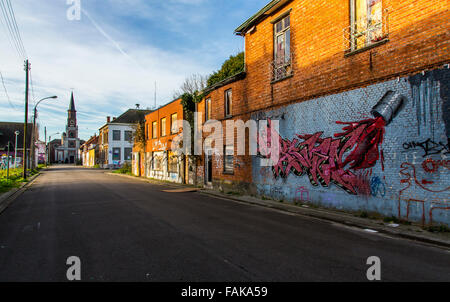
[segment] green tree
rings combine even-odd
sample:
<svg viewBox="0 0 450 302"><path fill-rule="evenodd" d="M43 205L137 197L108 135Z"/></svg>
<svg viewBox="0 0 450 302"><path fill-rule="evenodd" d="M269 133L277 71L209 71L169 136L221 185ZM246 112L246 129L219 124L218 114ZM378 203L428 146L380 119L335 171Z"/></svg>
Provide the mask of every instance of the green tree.
<svg viewBox="0 0 450 302"><path fill-rule="evenodd" d="M244 61L244 52L241 52L234 56L230 56L230 58L224 62L220 70L219 70L215 72L208 78L207 83L208 87L213 85L238 73L243 71L244 69L245 62Z"/></svg>

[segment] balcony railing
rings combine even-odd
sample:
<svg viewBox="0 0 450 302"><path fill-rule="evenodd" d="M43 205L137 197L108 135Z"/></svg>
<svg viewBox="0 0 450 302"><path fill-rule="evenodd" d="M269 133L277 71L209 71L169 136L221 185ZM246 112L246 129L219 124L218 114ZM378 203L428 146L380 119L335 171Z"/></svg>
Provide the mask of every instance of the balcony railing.
<svg viewBox="0 0 450 302"><path fill-rule="evenodd" d="M382 11L382 16L371 19L367 18L363 18L359 20L354 22L348 27L344 28L344 49L347 53L351 52L371 46L383 41L387 40L389 36L389 14L387 9Z"/></svg>

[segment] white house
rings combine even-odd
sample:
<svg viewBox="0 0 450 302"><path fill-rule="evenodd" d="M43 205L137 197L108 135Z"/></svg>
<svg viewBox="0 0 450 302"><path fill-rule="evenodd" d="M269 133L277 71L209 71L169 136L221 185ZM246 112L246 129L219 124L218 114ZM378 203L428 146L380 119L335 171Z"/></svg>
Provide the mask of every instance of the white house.
<svg viewBox="0 0 450 302"><path fill-rule="evenodd" d="M123 164L127 163L131 164L134 132L137 123L145 120L145 115L151 112L151 110L130 109L117 118L115 118L111 121L110 117L107 117L107 122L104 126L100 128L99 133L100 166L103 168L108 168L112 169L121 167Z"/></svg>

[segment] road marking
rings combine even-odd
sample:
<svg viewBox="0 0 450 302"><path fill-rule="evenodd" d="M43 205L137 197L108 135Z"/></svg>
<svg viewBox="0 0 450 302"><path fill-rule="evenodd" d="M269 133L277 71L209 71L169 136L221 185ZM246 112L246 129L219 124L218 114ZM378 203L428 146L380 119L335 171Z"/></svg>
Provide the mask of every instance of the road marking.
<svg viewBox="0 0 450 302"><path fill-rule="evenodd" d="M378 231L370 229L364 229L364 231L371 233L378 233Z"/></svg>

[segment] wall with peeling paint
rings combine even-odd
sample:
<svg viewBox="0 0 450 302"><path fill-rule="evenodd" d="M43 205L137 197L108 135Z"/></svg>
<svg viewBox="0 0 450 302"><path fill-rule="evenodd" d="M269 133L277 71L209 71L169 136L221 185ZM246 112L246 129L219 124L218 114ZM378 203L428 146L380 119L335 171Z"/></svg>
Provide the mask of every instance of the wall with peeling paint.
<svg viewBox="0 0 450 302"><path fill-rule="evenodd" d="M282 107L275 110L258 112L252 115L252 119L280 119L280 138L298 147L315 133L322 144L318 141L306 151L302 149L303 155L297 162L308 159L296 169L289 167L289 175L281 175L274 168L261 167L259 158L254 156L252 166L253 181L259 195L290 202L303 201L327 207L348 210L376 212L386 216L395 216L407 220L431 224L443 223L450 226L450 152L449 148L450 126L449 90L450 72L448 68L434 70L341 93ZM374 165L349 164L338 173L327 165L337 162L333 159L323 159L323 164L312 163L314 153L320 161L324 153L323 145L327 138L331 141L341 139L351 140L356 137L360 139L364 134L340 136L347 125L338 122L354 122L372 119L371 111L388 90L404 95L407 99L391 123L384 127L385 132L379 149L370 156L373 157L376 152L380 155ZM343 163L356 147L352 144L350 150L339 150ZM287 168L288 162L280 162L280 169ZM369 150L363 141L358 148ZM327 174L336 173L328 182ZM371 126L366 126L364 131L368 131ZM348 149L343 144L341 149Z"/></svg>

